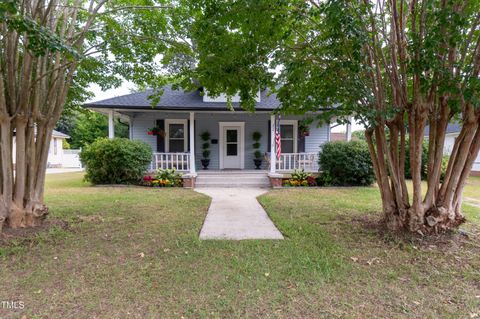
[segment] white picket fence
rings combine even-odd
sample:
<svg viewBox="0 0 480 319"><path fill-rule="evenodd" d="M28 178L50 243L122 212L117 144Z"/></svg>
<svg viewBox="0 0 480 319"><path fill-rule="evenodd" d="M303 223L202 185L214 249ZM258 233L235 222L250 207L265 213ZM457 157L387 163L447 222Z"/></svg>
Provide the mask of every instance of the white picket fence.
<svg viewBox="0 0 480 319"><path fill-rule="evenodd" d="M73 149L65 149L64 151L63 149L62 167L67 168L82 168L82 162L81 164L79 153L80 155L81 150L79 149L71 150Z"/></svg>

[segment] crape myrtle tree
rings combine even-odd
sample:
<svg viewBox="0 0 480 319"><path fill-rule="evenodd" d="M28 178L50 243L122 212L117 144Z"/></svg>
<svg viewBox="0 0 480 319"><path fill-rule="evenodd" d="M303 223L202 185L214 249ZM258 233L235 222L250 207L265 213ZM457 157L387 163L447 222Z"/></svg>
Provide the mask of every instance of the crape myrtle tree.
<svg viewBox="0 0 480 319"><path fill-rule="evenodd" d="M251 110L259 88L270 86L282 103L281 112L289 114L301 114L321 108L330 107L320 117L325 120L334 117L345 120L351 115L365 126L367 140L382 200L385 224L389 229L428 233L456 227L466 220L461 212L462 193L474 160L480 148L480 78L480 1L476 0L333 0L319 1L246 0L242 1L199 0L188 6L194 20L189 26L190 34L196 46L194 56L198 63L195 68L182 70L179 77L184 82L195 78L211 92L240 93L243 107ZM462 129L451 154L445 178L441 181L441 165L447 124L452 120L461 121ZM421 159L425 128L429 125L428 176L425 187L421 182ZM409 194L405 177L406 149L410 150L410 167L414 191Z"/></svg>
<svg viewBox="0 0 480 319"><path fill-rule="evenodd" d="M167 33L168 19L164 16L171 6L165 3L144 0L5 0L0 3L0 196L0 230L5 225L14 228L35 226L40 224L49 211L43 201L45 174L49 145L52 131L66 104L80 101L88 96L86 89L89 83L96 82L103 88L119 84L120 77L141 83L158 75L155 57L166 46L162 40L163 32ZM16 139L16 153L12 154L12 142L14 135Z"/></svg>

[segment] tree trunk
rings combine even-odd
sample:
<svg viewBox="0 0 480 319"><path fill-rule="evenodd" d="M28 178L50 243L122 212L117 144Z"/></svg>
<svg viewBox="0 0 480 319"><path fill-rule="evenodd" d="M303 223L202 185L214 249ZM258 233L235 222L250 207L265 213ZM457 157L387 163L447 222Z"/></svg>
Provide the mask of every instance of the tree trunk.
<svg viewBox="0 0 480 319"><path fill-rule="evenodd" d="M415 114L409 114L410 126L409 133L410 137L411 171L414 196L418 202L409 204L408 193L401 190L406 183L405 174L400 174L405 160L403 156L396 157L387 155L388 151L392 154L397 152L401 154L401 146L406 134L401 128L404 123L395 121L389 124L390 134L389 142L380 142L384 137L381 128L366 131L366 138L382 199L384 220L388 228L395 231L419 232L423 234L434 233L454 228L463 223L465 219L461 212L462 193L474 162L480 149L480 110L477 110L474 120L470 117L464 121L462 132L455 142L455 153L452 157L449 167L448 178L443 184L440 180L440 176L446 127L448 120L448 112L444 113L430 137L434 135L434 140L429 147L429 164L426 196L422 200L421 161L424 125ZM397 182L391 182L394 178ZM401 191L397 191L398 186Z"/></svg>
<svg viewBox="0 0 480 319"><path fill-rule="evenodd" d="M53 127L61 115L78 63L79 54L72 54L65 49L59 49L57 43L52 47L45 47L42 52L30 53L29 48L31 34L27 32L19 33L4 22L0 27L0 40L3 44L0 48L0 136L0 231L4 225L13 228L39 226L48 214L48 209L44 202L44 186L48 154ZM96 1L90 0L88 5L78 0L72 1L26 0L19 3L19 11L34 23L39 23L43 29L38 32L50 32L63 41L64 45L79 53L83 52L85 35L92 26L97 14L106 1ZM82 21L78 21L78 12L82 11ZM13 139L17 150L13 153ZM13 163L15 157L15 169Z"/></svg>

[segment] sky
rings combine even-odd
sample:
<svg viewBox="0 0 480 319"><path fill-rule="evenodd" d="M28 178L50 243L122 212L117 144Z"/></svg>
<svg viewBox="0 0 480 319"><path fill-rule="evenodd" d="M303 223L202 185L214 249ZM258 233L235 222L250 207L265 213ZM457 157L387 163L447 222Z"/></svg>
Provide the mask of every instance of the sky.
<svg viewBox="0 0 480 319"><path fill-rule="evenodd" d="M130 93L130 90L135 88L135 86L132 82L124 81L120 87L103 91L101 89L98 85L94 84L90 85L90 89L95 95L89 102L97 101L115 97L128 94ZM332 129L332 132L346 132L346 125L341 125ZM355 123L352 128L352 132L353 131L363 130L363 126L359 124Z"/></svg>

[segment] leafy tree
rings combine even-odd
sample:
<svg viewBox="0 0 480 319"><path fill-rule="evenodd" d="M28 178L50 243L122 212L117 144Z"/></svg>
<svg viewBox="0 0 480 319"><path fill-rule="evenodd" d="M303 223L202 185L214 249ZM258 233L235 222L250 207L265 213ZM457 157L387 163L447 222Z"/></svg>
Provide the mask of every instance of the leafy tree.
<svg viewBox="0 0 480 319"><path fill-rule="evenodd" d="M480 2L457 0L434 1L426 0L384 0L368 1L332 0L322 1L246 0L242 1L200 0L187 5L190 17L184 25L188 30L196 49L187 58L196 60L196 68L186 68L178 72L177 78L181 86L193 85L197 81L213 94L224 92L231 96L239 91L245 109L253 109L258 88L269 86L282 102L281 113L296 114L331 107L319 117L326 120L335 115L341 119L353 114L356 121L365 125L367 141L382 199L385 223L388 228L427 233L459 226L465 219L461 212L462 192L474 160L480 148L480 13ZM459 119L463 125L450 158L444 181L440 181L443 149L447 124L454 117ZM430 124L427 189L423 193L421 181L421 162L424 127ZM413 194L408 193L405 175L407 147L410 153L410 168L413 184ZM405 143L408 135L411 143Z"/></svg>
<svg viewBox="0 0 480 319"><path fill-rule="evenodd" d="M74 127L71 132L71 147L77 149L82 148L100 138L108 136L108 120L106 116L92 111L84 111L76 116ZM114 124L115 132L115 136L121 138L128 138L128 125L117 120Z"/></svg>
<svg viewBox="0 0 480 319"><path fill-rule="evenodd" d="M365 132L364 130L362 131L356 131L352 132L352 138L355 138L357 140L366 140L365 136Z"/></svg>
<svg viewBox="0 0 480 319"><path fill-rule="evenodd" d="M162 1L142 0L8 0L0 2L0 106L0 230L5 225L12 227L29 227L41 224L48 211L43 199L45 175L49 143L52 132L65 106L77 106L91 94L86 89L89 83L97 83L103 88L119 85L123 77L140 85L162 74L154 58L165 49L167 26L166 12L173 7ZM12 139L14 130L16 134L16 154L12 154ZM15 175L12 160L14 155L16 159Z"/></svg>

